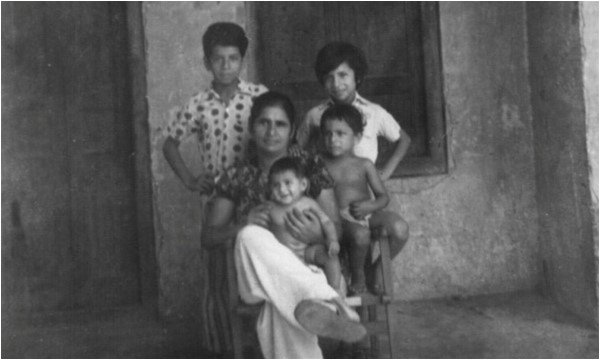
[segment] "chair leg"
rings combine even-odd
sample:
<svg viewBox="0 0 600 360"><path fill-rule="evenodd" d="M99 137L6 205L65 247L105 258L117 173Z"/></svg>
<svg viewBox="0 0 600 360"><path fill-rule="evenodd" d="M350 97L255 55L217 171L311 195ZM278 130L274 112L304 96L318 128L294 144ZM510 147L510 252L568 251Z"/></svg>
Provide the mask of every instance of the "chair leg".
<svg viewBox="0 0 600 360"><path fill-rule="evenodd" d="M380 344L378 334L374 334L374 335L370 337L370 342L371 358L380 358ZM378 322L377 305L373 305L368 307L369 322L373 322L374 323Z"/></svg>
<svg viewBox="0 0 600 360"><path fill-rule="evenodd" d="M397 324L395 320L392 307L393 297L393 285L391 265L391 258L389 246L389 241L387 237L380 239L381 261L381 268L383 281L384 299L384 308L389 339L389 346L390 358L398 358L400 354L397 342L392 338L396 332Z"/></svg>

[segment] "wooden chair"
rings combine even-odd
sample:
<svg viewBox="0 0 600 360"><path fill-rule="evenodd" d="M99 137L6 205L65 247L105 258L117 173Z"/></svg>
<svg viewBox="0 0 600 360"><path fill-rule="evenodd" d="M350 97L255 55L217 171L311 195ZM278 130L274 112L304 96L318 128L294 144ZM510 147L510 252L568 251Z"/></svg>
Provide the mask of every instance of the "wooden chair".
<svg viewBox="0 0 600 360"><path fill-rule="evenodd" d="M393 289L389 241L385 230L374 235L373 244L379 245L381 260L376 271L380 271L382 281L380 294L366 294L346 298L349 305L356 308L361 318L361 322L367 330L367 339L353 346L363 347L362 351L367 351L372 358L380 357L384 352L391 358L396 358L400 356L397 342L393 341L393 335L397 326L392 313ZM253 326L251 337L244 329L244 318L251 318L254 325L262 305L250 305L243 303L238 294L237 281L233 253L233 240L227 246L227 280L229 292L229 299L230 321L234 358L241 358L256 357L261 355L251 350L258 344ZM379 340L382 335L387 337L387 351L383 351Z"/></svg>

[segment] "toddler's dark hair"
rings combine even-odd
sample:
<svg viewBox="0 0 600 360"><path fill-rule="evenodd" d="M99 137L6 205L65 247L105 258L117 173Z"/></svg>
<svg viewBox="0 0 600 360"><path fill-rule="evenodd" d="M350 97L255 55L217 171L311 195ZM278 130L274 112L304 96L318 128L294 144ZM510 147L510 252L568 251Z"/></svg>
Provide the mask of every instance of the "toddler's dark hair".
<svg viewBox="0 0 600 360"><path fill-rule="evenodd" d="M355 135L364 133L363 132L365 124L361 112L353 106L348 104L341 104L335 104L325 110L321 117L320 124L321 133L323 133L325 129L325 125L328 120L340 120L346 122L353 131Z"/></svg>
<svg viewBox="0 0 600 360"><path fill-rule="evenodd" d="M248 45L248 40L242 27L237 24L230 22L217 22L210 25L205 32L202 39L205 57L208 58L212 55L212 51L215 46L234 46L238 48L242 57L245 55Z"/></svg>
<svg viewBox="0 0 600 360"><path fill-rule="evenodd" d="M271 182L274 175L282 173L286 171L292 171L299 178L306 178L306 170L304 166L300 160L296 158L287 156L279 159L271 166L269 173L269 182Z"/></svg>
<svg viewBox="0 0 600 360"><path fill-rule="evenodd" d="M368 68L366 58L362 50L354 45L346 42L336 41L327 44L320 50L317 56L314 68L318 81L323 85L327 74L345 62L354 70L357 86L361 83L367 73Z"/></svg>

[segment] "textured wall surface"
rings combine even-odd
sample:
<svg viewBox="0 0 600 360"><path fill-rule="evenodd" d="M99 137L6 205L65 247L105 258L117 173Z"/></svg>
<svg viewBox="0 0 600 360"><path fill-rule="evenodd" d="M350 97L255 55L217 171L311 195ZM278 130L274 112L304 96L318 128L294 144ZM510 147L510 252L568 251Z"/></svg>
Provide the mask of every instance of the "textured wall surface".
<svg viewBox="0 0 600 360"><path fill-rule="evenodd" d="M416 299L446 296L501 292L533 287L539 280L536 207L531 117L527 81L527 70L524 9L521 3L452 3L440 3L440 26L450 170L447 175L394 180L385 184L393 194L395 209L410 223L411 237L405 249L394 261L396 292L401 299Z"/></svg>
<svg viewBox="0 0 600 360"><path fill-rule="evenodd" d="M202 285L202 263L200 247L200 196L189 192L178 179L162 155L163 133L168 113L171 108L182 104L192 95L208 87L212 78L203 65L202 35L209 24L216 21L235 21L243 26L246 18L244 4L236 2L150 2L143 5L145 26L147 62L147 80L153 180L155 199L155 224L159 273L160 305L161 312L167 317L198 312ZM195 139L191 138L181 144L181 152L190 167L197 170L199 165L194 162L198 151Z"/></svg>
<svg viewBox="0 0 600 360"><path fill-rule="evenodd" d="M598 44L599 42L599 14L597 2L582 2L580 9L581 34L583 42L582 54L583 60L583 75L586 117L586 126L588 161L590 173L589 177L591 194L592 208L592 215L594 223L594 250L596 258L596 276L598 272L598 216L599 158L598 150L599 146L599 110L598 106L599 92L599 76L598 72L599 54Z"/></svg>
<svg viewBox="0 0 600 360"><path fill-rule="evenodd" d="M593 225L590 196L590 179L586 133L586 121L582 51L582 44L580 36L580 4L575 2L558 3L527 3L531 98L535 139L534 143L536 164L537 201L539 210L540 229L539 238L547 288L559 302L572 311L584 317L597 319L597 300L595 293L597 278L593 247Z"/></svg>

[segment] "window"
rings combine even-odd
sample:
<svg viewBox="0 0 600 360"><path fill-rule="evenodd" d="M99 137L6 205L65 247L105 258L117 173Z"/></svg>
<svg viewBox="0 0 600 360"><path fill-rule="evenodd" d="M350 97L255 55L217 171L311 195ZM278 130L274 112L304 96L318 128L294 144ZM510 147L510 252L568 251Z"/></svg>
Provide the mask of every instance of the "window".
<svg viewBox="0 0 600 360"><path fill-rule="evenodd" d="M390 112L412 139L411 147L406 157L394 173L393 177L412 176L445 173L447 169L445 131L443 110L437 3L399 2L256 2L255 7L259 39L259 54L258 64L261 81L274 90L279 90L291 96L301 117L309 109L326 98L326 94L316 79L313 68L316 55L320 48L330 41L339 40L348 41L362 48L367 57L369 71L359 90L362 96L381 105ZM380 153L378 162L387 159L392 149L387 141L380 139Z"/></svg>

